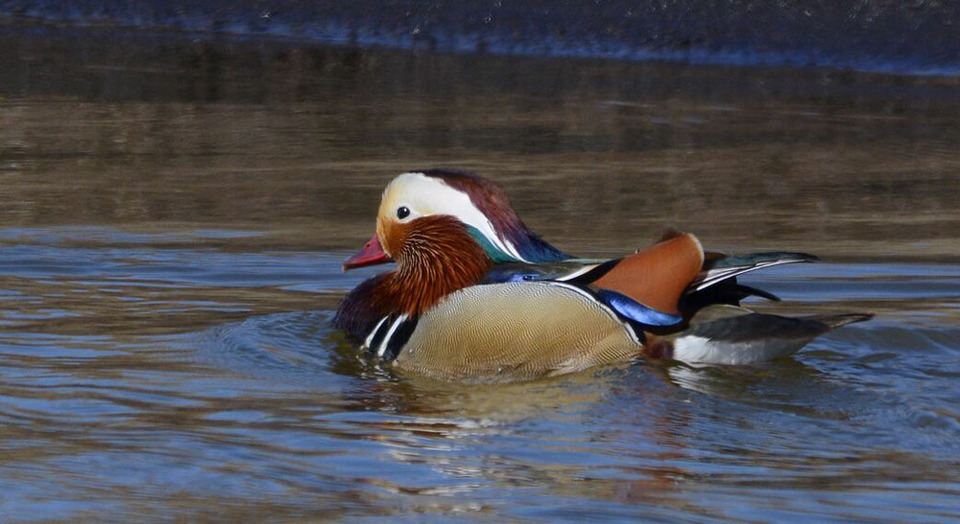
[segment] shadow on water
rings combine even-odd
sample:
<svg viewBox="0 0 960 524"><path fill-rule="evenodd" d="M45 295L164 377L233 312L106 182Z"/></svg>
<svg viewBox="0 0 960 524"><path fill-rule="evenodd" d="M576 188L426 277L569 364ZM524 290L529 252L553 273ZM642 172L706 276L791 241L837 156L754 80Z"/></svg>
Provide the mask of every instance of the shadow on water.
<svg viewBox="0 0 960 524"><path fill-rule="evenodd" d="M960 398L956 392L960 286L957 186L960 89L955 79L860 75L844 72L451 56L327 48L288 43L183 40L171 35L147 41L93 31L0 35L0 402L0 511L6 520L55 520L437 518L464 515L480 520L634 519L655 520L948 520L957 517ZM476 168L503 185L529 225L570 253L601 256L633 251L670 224L697 232L708 247L735 251L793 249L821 254L827 262L750 275L749 283L785 297L784 303L754 305L780 314L874 310L878 318L822 337L793 359L744 369L637 363L525 384L466 387L396 375L366 360L329 322L339 298L372 271L340 272L342 258L369 236L381 188L397 171L433 164Z"/></svg>

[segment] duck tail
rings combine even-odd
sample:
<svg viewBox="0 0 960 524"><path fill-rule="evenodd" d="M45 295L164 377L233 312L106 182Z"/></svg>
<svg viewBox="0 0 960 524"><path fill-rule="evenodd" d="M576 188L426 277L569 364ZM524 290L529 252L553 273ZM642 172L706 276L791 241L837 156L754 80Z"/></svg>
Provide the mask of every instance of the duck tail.
<svg viewBox="0 0 960 524"><path fill-rule="evenodd" d="M663 336L646 333L644 348L641 353L645 358L678 360L691 364L712 364L735 365L754 364L792 355L817 337L844 325L868 320L873 317L873 313L858 313L832 314L791 317L756 312L731 305L713 305L703 309L691 320L687 329Z"/></svg>
<svg viewBox="0 0 960 524"><path fill-rule="evenodd" d="M807 317L807 319L819 322L825 325L829 331L849 324L866 321L871 319L876 315L873 313L866 312L864 313L850 313L842 314L818 315Z"/></svg>

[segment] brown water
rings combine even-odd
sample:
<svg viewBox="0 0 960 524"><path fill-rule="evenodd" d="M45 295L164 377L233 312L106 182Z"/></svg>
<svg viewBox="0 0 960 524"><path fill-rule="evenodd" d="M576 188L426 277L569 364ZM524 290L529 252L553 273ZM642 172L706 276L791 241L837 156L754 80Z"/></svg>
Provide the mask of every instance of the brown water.
<svg viewBox="0 0 960 524"><path fill-rule="evenodd" d="M342 518L532 520L631 518L702 521L716 519L950 520L960 517L960 394L960 262L960 82L950 77L900 77L830 72L435 55L346 50L257 41L193 41L172 36L129 38L82 32L8 31L0 38L0 511L5 520L189 520ZM825 263L770 271L750 281L787 299L766 309L781 312L872 310L879 318L830 334L791 360L749 369L628 366L547 381L492 388L426 384L371 366L328 321L341 295L372 272L340 273L340 261L369 237L381 189L397 172L432 166L468 167L501 182L528 224L567 252L596 256L631 251L671 225L696 232L710 248L737 251L787 249L818 253Z"/></svg>

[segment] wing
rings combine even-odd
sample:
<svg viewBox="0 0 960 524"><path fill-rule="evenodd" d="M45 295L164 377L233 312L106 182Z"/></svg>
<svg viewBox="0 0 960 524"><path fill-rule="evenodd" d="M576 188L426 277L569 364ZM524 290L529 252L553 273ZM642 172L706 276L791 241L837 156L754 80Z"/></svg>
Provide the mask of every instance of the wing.
<svg viewBox="0 0 960 524"><path fill-rule="evenodd" d="M679 313L679 302L684 292L703 267L703 252L699 241L691 234L677 234L672 237L627 257L605 261L573 260L547 264L498 264L488 275L485 283L497 283L534 281L563 283L577 287L617 313L625 321L640 324L644 327L676 325L684 320Z"/></svg>

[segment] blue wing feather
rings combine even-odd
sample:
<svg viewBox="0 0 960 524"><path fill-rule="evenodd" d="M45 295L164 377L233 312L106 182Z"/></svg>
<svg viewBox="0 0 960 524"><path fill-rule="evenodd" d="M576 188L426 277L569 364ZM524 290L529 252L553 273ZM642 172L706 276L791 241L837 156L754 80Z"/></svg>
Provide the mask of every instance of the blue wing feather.
<svg viewBox="0 0 960 524"><path fill-rule="evenodd" d="M644 305L620 293L611 290L601 289L595 294L599 300L613 309L616 313L625 318L643 325L664 327L678 324L684 321L682 316L662 312Z"/></svg>

